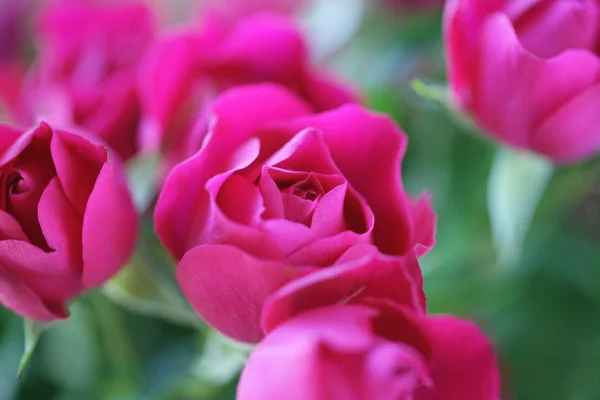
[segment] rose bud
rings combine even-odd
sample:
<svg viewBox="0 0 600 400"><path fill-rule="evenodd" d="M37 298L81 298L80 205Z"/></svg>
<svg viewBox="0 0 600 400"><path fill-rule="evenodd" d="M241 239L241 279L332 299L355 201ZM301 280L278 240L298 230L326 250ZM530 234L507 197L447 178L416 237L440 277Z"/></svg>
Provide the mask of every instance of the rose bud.
<svg viewBox="0 0 600 400"><path fill-rule="evenodd" d="M447 0L444 21L444 37L448 60L449 81L454 102L471 116L489 136L511 146L537 153L559 163L572 163L594 155L600 148L600 58L600 0L565 1L543 0L520 1L512 0Z"/></svg>
<svg viewBox="0 0 600 400"><path fill-rule="evenodd" d="M36 38L38 46L38 59L24 93L24 111L30 119L43 118L57 125L66 126L77 125L100 137L125 160L135 153L140 112L135 87L138 64L154 35L154 23L151 11L145 3L132 1L114 2L99 2L75 0L61 0L47 3L41 10L36 29Z"/></svg>
<svg viewBox="0 0 600 400"><path fill-rule="evenodd" d="M238 400L324 400L328 399L359 400L500 400L499 375L492 346L473 323L450 317L425 317L386 301L372 300L360 305L337 305L319 308L300 314L284 322L271 331L253 351L243 371L238 388Z"/></svg>
<svg viewBox="0 0 600 400"><path fill-rule="evenodd" d="M0 257L2 266L0 270L0 303L24 317L39 321L48 321L68 317L66 303L84 291L101 285L114 274L129 258L136 240L137 218L118 158L112 157L105 146L92 143L77 135L54 129L44 122L27 132L0 125L0 174L3 194L0 203Z"/></svg>
<svg viewBox="0 0 600 400"><path fill-rule="evenodd" d="M304 99L316 111L331 109L346 103L356 101L357 96L311 63L301 34L286 17L269 14L263 14L244 19L231 26L213 13L206 18L202 27L173 30L165 34L153 47L143 61L140 75L139 90L143 106L144 120L140 133L140 146L142 150L151 151L160 150L165 158L163 167L164 175L177 163L191 156L200 148L207 131L206 107L222 90L249 83L272 82L286 86Z"/></svg>

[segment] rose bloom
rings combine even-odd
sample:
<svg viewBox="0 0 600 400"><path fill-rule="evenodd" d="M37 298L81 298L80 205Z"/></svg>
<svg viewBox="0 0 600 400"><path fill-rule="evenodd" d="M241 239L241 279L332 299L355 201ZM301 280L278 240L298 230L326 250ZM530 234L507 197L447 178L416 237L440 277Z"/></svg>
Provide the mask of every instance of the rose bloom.
<svg viewBox="0 0 600 400"><path fill-rule="evenodd" d="M100 2L77 0L60 0L46 4L42 9L36 27L36 40L38 47L38 58L24 94L25 113L30 119L43 118L62 126L78 125L99 136L126 160L135 153L137 129L140 117L139 105L135 88L138 64L154 33L154 24L151 11L145 3L128 1L118 2Z"/></svg>
<svg viewBox="0 0 600 400"><path fill-rule="evenodd" d="M25 76L26 68L25 56L24 54L26 39L26 30L28 19L28 10L32 5L30 0L23 0L18 2L8 1L0 1L0 8L0 121L9 116L12 120L18 111L15 106L18 102L21 86Z"/></svg>
<svg viewBox="0 0 600 400"><path fill-rule="evenodd" d="M238 400L329 400L500 400L499 375L492 346L473 323L450 317L425 317L388 301L380 299L365 299L362 304L338 305L317 308L300 314L284 322L268 333L266 337L253 351L242 373L238 389Z"/></svg>
<svg viewBox="0 0 600 400"><path fill-rule="evenodd" d="M272 14L262 14L240 20L233 27L216 14L208 14L200 27L172 29L164 34L148 53L142 64L138 88L143 107L144 120L140 132L140 148L147 151L161 151L164 158L163 175L175 165L195 153L200 147L206 133L206 108L210 101L225 89L248 83L273 82L286 86L305 99L315 111L327 110L356 100L354 93L311 64L302 36L288 18Z"/></svg>
<svg viewBox="0 0 600 400"><path fill-rule="evenodd" d="M444 24L444 37L449 63L449 80L454 101L474 117L481 127L492 137L515 147L532 151L547 157L558 163L574 162L593 155L600 149L600 59L600 0L531 0L527 1L505 0L449 0L446 5Z"/></svg>
<svg viewBox="0 0 600 400"><path fill-rule="evenodd" d="M67 317L66 303L85 290L99 286L114 274L128 259L133 249L136 238L137 218L120 165L104 146L92 143L82 137L52 128L45 122L28 132L0 125L0 179L2 194L0 205L0 303L16 313L33 320L46 321Z"/></svg>
<svg viewBox="0 0 600 400"><path fill-rule="evenodd" d="M406 146L406 137L390 118L368 111L357 105L347 105L328 112L314 113L312 106L289 89L271 83L233 88L215 100L208 113L210 129L200 151L174 168L164 184L155 210L155 229L163 244L179 262L176 275L184 293L199 314L220 331L238 340L257 341L264 335L259 326L259 315L265 298L284 284L296 278L334 265L346 251L359 244L373 244L381 252L389 255L422 254L434 244L435 218L428 196L414 201L405 194L400 177L400 165Z"/></svg>

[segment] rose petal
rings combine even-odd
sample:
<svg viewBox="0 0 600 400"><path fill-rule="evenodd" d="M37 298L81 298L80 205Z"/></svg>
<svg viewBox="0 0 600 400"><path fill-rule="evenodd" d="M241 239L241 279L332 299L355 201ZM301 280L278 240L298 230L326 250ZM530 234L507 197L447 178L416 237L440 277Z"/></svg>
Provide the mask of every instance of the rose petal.
<svg viewBox="0 0 600 400"><path fill-rule="evenodd" d="M493 349L490 343L473 323L451 317L428 318L424 322L424 326L432 346L432 357L429 368L433 382L432 388L419 388L414 400L500 400L500 380Z"/></svg>
<svg viewBox="0 0 600 400"><path fill-rule="evenodd" d="M177 268L177 279L184 294L196 311L210 324L222 333L240 341L253 342L259 341L263 336L259 323L261 309L265 298L287 282L310 272L311 268L292 268L282 263L257 259L232 246L218 245L202 245L194 248L185 254Z"/></svg>
<svg viewBox="0 0 600 400"><path fill-rule="evenodd" d="M565 103L596 81L600 75L600 62L595 55L586 50L569 50L550 60L543 60L535 57L523 49L507 16L499 13L490 16L483 27L479 65L478 80L474 94L474 113L491 135L512 145L524 148L531 148L533 133L541 123Z"/></svg>
<svg viewBox="0 0 600 400"><path fill-rule="evenodd" d="M83 252L83 275L82 280L84 288L90 288L99 286L112 276L123 266L130 256L136 243L138 223L137 215L122 171L116 160L110 160L102 167L88 201L83 220L83 234L82 238Z"/></svg>
<svg viewBox="0 0 600 400"><path fill-rule="evenodd" d="M10 126L0 124L0 153L4 153L9 148L10 148L17 139L22 135L23 131L18 129L16 129Z"/></svg>
<svg viewBox="0 0 600 400"><path fill-rule="evenodd" d="M51 148L52 158L60 183L68 198L81 216L84 215L87 202L102 166L108 157L106 149L102 146L93 144L79 136L60 131L55 131L51 143Z"/></svg>
<svg viewBox="0 0 600 400"><path fill-rule="evenodd" d="M391 119L365 110L355 105L347 105L338 109L313 116L299 119L286 125L290 131L298 131L308 126L320 130L335 163L353 188L364 197L375 215L375 225L373 231L374 242L384 253L403 255L415 245L415 234L412 230L411 222L412 218L410 204L402 186L400 175L400 163L406 147L406 137Z"/></svg>
<svg viewBox="0 0 600 400"><path fill-rule="evenodd" d="M3 264L0 268L0 303L14 312L24 317L38 321L51 321L57 319L63 319L68 317L68 313L60 303L45 302L30 288L6 268Z"/></svg>
<svg viewBox="0 0 600 400"><path fill-rule="evenodd" d="M197 230L205 224L208 215L209 197L203 186L210 177L222 172L228 162L222 155L233 153L235 149L254 135L257 129L272 122L296 117L308 113L309 108L291 93L284 89L273 85L265 84L235 89L224 94L213 104L212 111L214 123L204 148L193 157L178 165L169 176L160 194L155 213L155 229L162 242L176 259L180 259L188 248L189 230Z"/></svg>
<svg viewBox="0 0 600 400"><path fill-rule="evenodd" d="M261 328L268 333L280 324L298 314L315 308L338 304L352 303L356 297L366 297L373 296L393 299L400 304L406 305L420 312L424 310L422 302L424 298L421 287L417 286L411 274L410 266L400 259L381 255L373 245L357 245L346 252L335 265L318 271L288 283L268 298L264 306L261 321Z"/></svg>
<svg viewBox="0 0 600 400"><path fill-rule="evenodd" d="M557 162L564 163L574 162L598 153L600 149L600 113L598 112L600 103L600 84L592 86L567 103L551 116L540 126L533 139L533 148L542 153L547 155Z"/></svg>

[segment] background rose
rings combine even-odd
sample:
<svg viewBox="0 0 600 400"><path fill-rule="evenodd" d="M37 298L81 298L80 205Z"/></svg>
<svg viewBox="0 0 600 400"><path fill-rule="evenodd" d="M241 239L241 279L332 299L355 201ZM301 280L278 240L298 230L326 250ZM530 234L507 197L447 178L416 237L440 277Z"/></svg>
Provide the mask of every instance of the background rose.
<svg viewBox="0 0 600 400"><path fill-rule="evenodd" d="M101 2L74 0L59 0L45 5L41 10L36 29L36 40L39 54L31 79L25 90L24 101L26 114L31 118L43 117L57 124L76 124L98 135L124 158L128 158L135 153L137 127L139 122L139 106L135 90L135 78L139 61L153 36L154 26L151 10L142 2Z"/></svg>
<svg viewBox="0 0 600 400"><path fill-rule="evenodd" d="M597 111L600 100L600 4L599 0L567 1L449 0L446 6L444 33L449 62L449 79L455 101L473 115L479 124L495 138L517 147L537 152L561 163L572 162L591 156L600 149L600 115Z"/></svg>
<svg viewBox="0 0 600 400"><path fill-rule="evenodd" d="M99 286L116 272L127 260L133 248L136 236L137 218L118 162L111 160L105 147L91 143L79 136L53 129L45 122L27 133L5 126L0 127L0 181L2 185L2 199L0 206L0 302L8 308L25 317L41 321L67 317L65 302L75 297L83 290Z"/></svg>
<svg viewBox="0 0 600 400"><path fill-rule="evenodd" d="M152 48L142 63L139 85L139 91L143 106L144 120L140 133L141 148L147 150L161 149L165 155L165 172L169 171L175 164L195 153L200 147L206 131L206 117L205 112L208 102L225 89L248 83L273 82L286 86L304 98L317 112L330 109L357 99L351 90L341 85L310 63L309 56L300 32L293 25L292 20L272 14L262 14L240 20L233 27L217 14L208 14L200 27L168 31Z"/></svg>
<svg viewBox="0 0 600 400"><path fill-rule="evenodd" d="M492 347L488 341L472 323L449 317L426 318L385 301L370 300L361 305L354 305L323 307L300 314L286 321L270 332L252 353L241 376L238 392L238 400L294 399L427 400L439 399L452 400L499 400L499 376Z"/></svg>
<svg viewBox="0 0 600 400"><path fill-rule="evenodd" d="M270 84L234 88L215 100L210 112L211 129L203 148L196 155L177 166L168 177L159 198L155 214L155 229L163 244L179 262L178 280L190 302L214 326L236 339L250 341L259 340L262 334L258 326L258 317L264 298L286 282L317 268L331 265L353 245L373 243L383 253L401 255L415 251L420 255L434 244L435 217L427 197L413 203L404 192L400 178L400 164L406 145L406 137L390 119L367 111L358 106L347 106L320 114L313 114L309 105L283 87Z"/></svg>

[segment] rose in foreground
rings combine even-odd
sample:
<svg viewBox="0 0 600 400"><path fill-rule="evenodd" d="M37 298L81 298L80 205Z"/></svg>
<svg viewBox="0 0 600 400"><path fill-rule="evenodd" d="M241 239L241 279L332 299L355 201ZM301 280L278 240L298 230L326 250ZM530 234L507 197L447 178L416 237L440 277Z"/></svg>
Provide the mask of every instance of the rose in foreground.
<svg viewBox="0 0 600 400"><path fill-rule="evenodd" d="M215 14L210 14L204 20L202 26L168 31L152 48L142 63L139 84L139 91L143 106L144 121L140 133L140 149L148 151L161 150L165 159L163 168L165 173L171 170L174 165L192 155L200 148L207 131L206 106L223 90L244 84L266 82L278 83L287 87L302 97L317 111L327 110L356 100L356 96L349 90L329 77L310 63L309 56L300 32L294 27L290 19L272 14L262 14L241 20L232 26Z"/></svg>
<svg viewBox="0 0 600 400"><path fill-rule="evenodd" d="M36 41L39 53L31 78L24 92L24 112L29 119L43 118L57 125L65 126L76 125L84 128L100 137L122 157L126 159L134 154L140 113L135 87L138 64L154 34L154 23L150 9L143 2L95 2L76 0L61 0L44 5L36 29Z"/></svg>
<svg viewBox="0 0 600 400"><path fill-rule="evenodd" d="M271 331L252 353L242 374L238 388L238 400L329 400L498 400L500 393L498 372L492 346L474 324L451 317L425 317L386 301L370 299L359 305L334 306L319 308L300 314L284 322Z"/></svg>
<svg viewBox="0 0 600 400"><path fill-rule="evenodd" d="M114 274L129 258L136 239L137 218L119 162L111 158L105 146L91 143L79 136L51 128L48 124L42 123L27 133L5 126L0 126L0 181L2 185L2 200L0 204L0 303L22 316L39 321L47 321L67 317L66 302L85 290L99 286Z"/></svg>
<svg viewBox="0 0 600 400"><path fill-rule="evenodd" d="M600 99L600 0L564 1L534 0L530 1L500 0L449 0L446 5L444 25L444 37L449 63L449 80L455 102L474 117L481 127L496 139L516 147L539 153L558 163L574 162L593 155L600 150L600 114L598 110Z"/></svg>
<svg viewBox="0 0 600 400"><path fill-rule="evenodd" d="M289 281L333 265L353 246L371 244L382 253L397 256L423 253L434 244L435 216L427 196L415 202L404 193L400 175L400 165L406 146L406 137L390 118L368 111L358 105L347 105L331 111L314 114L310 105L284 87L268 84L234 88L214 101L209 113L210 129L203 147L197 154L177 166L167 178L156 207L155 229L163 244L179 262L177 276L184 293L199 314L223 333L242 341L258 341L263 335L259 327L259 317L265 298Z"/></svg>

